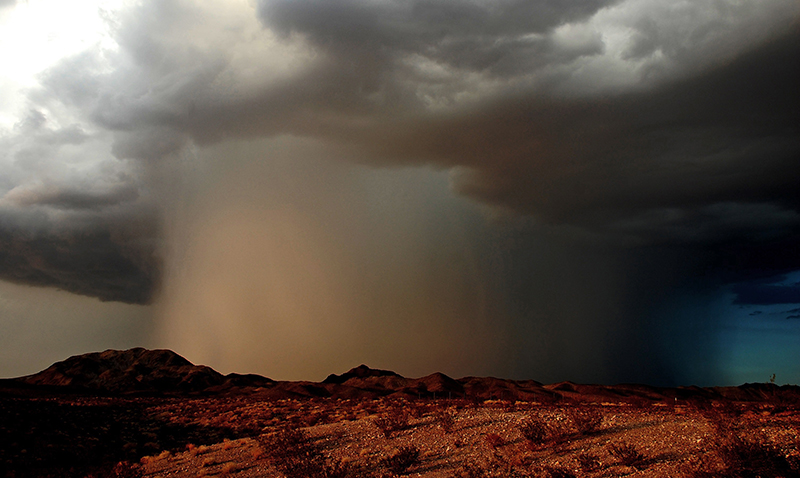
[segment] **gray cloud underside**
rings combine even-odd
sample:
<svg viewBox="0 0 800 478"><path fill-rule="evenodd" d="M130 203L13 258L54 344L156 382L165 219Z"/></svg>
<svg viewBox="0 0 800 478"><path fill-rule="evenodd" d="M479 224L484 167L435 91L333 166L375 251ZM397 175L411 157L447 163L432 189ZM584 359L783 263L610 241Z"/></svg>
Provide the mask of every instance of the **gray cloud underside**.
<svg viewBox="0 0 800 478"><path fill-rule="evenodd" d="M101 217L75 213L61 220L53 220L45 214L24 214L6 209L0 212L0 279L19 284L53 287L81 295L97 297L103 300L140 304L149 303L156 288L160 264L156 254L157 224L153 223L154 214L143 215L129 213L116 217L111 216Z"/></svg>
<svg viewBox="0 0 800 478"><path fill-rule="evenodd" d="M259 2L259 14L266 25L285 36L295 33L306 35L311 42L344 61L356 59L362 73L380 75L381 70L405 54L419 54L439 63L468 71L481 70L501 77L517 75L551 62L568 61L582 54L600 53L603 44L596 37L588 45L571 52L557 50L557 46L545 34L557 26L588 18L602 8L618 2L614 0L525 2L516 0L486 3L433 0L424 1L375 3L353 0L335 2L315 1L299 3L279 0Z"/></svg>
<svg viewBox="0 0 800 478"><path fill-rule="evenodd" d="M365 140L371 148L398 160L407 156L423 158L453 166L468 166L467 173L456 178L456 187L466 194L532 214L548 222L567 222L644 234L673 231L674 239L704 239L703 225L714 224L715 216L731 222L716 224L720 233L736 232L737 226L763 232L771 228L795 230L798 226L800 170L800 94L795 86L800 74L800 35L795 32L708 74L646 92L567 100L515 97L463 116L377 127ZM680 236L684 224L689 235Z"/></svg>
<svg viewBox="0 0 800 478"><path fill-rule="evenodd" d="M425 80L408 77L397 59L410 52L456 68L501 76L507 73L495 71L507 56L540 59L547 56L502 39L545 33L566 21L579 20L596 12L603 3L546 2L539 4L504 2L483 9L469 3L433 2L370 4L355 1L330 3L262 2L259 10L265 25L285 35L302 34L327 58L303 74L241 98L221 98L211 89L225 69L225 60L197 59L180 79L170 72L171 89L138 97L100 95L93 111L98 122L119 131L115 152L120 156L153 159L180 148L190 138L202 145L229 137L249 137L287 133L323 137L365 150L373 163L429 163L444 167L463 167L455 178L456 190L482 200L531 214L543 222L571 224L645 238L682 242L707 241L735 235L768 236L794 230L799 226L797 187L800 171L795 167L800 151L799 41L798 28L725 64L678 81L643 90L566 98L538 90L512 89L466 108L451 109L444 113L428 112L416 92ZM478 60L482 48L466 47L470 62L451 51L459 45L483 40L498 50L489 61ZM128 31L130 48L147 42ZM537 67L511 60L522 71L536 71ZM575 59L560 51L557 62Z"/></svg>
<svg viewBox="0 0 800 478"><path fill-rule="evenodd" d="M642 82L632 87L564 91L579 73L582 60L602 55L608 49L601 36L590 29L567 42L559 40L559 27L571 22L577 24L616 2L493 2L490 6L463 2L261 2L256 12L263 26L287 44L302 43L314 59L291 75L243 87L237 83L231 50L200 44L190 27L199 10L174 1L146 3L126 13L115 33L121 49L110 72L100 69L100 55L89 53L69 59L42 76L42 89L31 96L42 103L56 101L80 113L85 120L114 133L114 155L155 164L191 143L206 145L230 138L251 138L286 134L322 138L369 165L425 164L454 169L454 189L484 202L533 216L541 223L571 226L646 243L725 245L729 250L779 256L799 233L800 133L800 36L797 26L776 28L771 39L727 56L714 57L715 28L730 28L727 10L685 39L653 19L636 23L634 41L624 57L637 59L662 53L681 73L648 82L647 74L659 75L659 65L642 72ZM41 191L28 204L33 207L100 208L118 201L135 200L135 190L104 188L95 196L67 186L47 194ZM130 272L120 265L120 274L131 279L133 301L147 300L144 285L157 283L157 267ZM117 295L102 292L106 279L96 273L87 293L114 300ZM9 264L24 249L8 226ZM49 279L35 279L75 291L89 286L67 286L52 272ZM108 264L119 264L113 243L106 240ZM79 129L58 141L82 141ZM77 260L72 268L77 276L84 273ZM150 245L133 255L149 256Z"/></svg>
<svg viewBox="0 0 800 478"><path fill-rule="evenodd" d="M5 161L4 176L0 182L0 279L19 284L51 287L104 300L140 304L149 302L154 294L160 268L157 252L160 230L157 210L142 194L143 182L101 148L96 139L74 123L63 126L34 107L13 129L0 138L0 160Z"/></svg>

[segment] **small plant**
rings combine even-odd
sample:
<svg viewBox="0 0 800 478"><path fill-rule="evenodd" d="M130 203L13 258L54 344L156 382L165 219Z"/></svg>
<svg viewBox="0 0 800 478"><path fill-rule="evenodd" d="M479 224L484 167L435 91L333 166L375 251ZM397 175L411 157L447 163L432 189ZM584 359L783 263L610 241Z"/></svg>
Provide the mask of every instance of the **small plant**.
<svg viewBox="0 0 800 478"><path fill-rule="evenodd" d="M568 413L579 435L585 435L592 434L598 431L602 425L603 417L602 413L593 408L583 407L570 409Z"/></svg>
<svg viewBox="0 0 800 478"><path fill-rule="evenodd" d="M454 428L454 418L449 410L437 410L434 415L439 424L443 431L447 434L452 433Z"/></svg>
<svg viewBox="0 0 800 478"><path fill-rule="evenodd" d="M347 463L328 463L318 446L313 443L304 431L296 428L287 427L271 435L259 437L259 442L269 456L274 466L288 478L344 478L351 475L352 471Z"/></svg>
<svg viewBox="0 0 800 478"><path fill-rule="evenodd" d="M403 411L396 409L391 409L390 411L373 420L375 424L388 439L391 435L408 427L408 415Z"/></svg>
<svg viewBox="0 0 800 478"><path fill-rule="evenodd" d="M384 465L393 472L397 474L401 474L406 472L410 468L418 463L420 454L419 449L412 445L402 447L382 460Z"/></svg>
<svg viewBox="0 0 800 478"><path fill-rule="evenodd" d="M550 426L543 420L537 417L528 417L518 428L523 437L527 440L529 445L539 446L545 444L550 438Z"/></svg>
<svg viewBox="0 0 800 478"><path fill-rule="evenodd" d="M274 457L279 458L308 453L308 436L303 430L292 427L287 427L278 430L274 434L260 437L259 441L265 450Z"/></svg>
<svg viewBox="0 0 800 478"><path fill-rule="evenodd" d="M590 453L584 452L577 455L577 460L581 470L585 472L590 472L595 471L599 469L601 465L600 461L597 455Z"/></svg>
<svg viewBox="0 0 800 478"><path fill-rule="evenodd" d="M635 445L627 443L621 443L619 444L612 444L608 446L608 450L611 455L617 459L620 464L633 467L638 469L645 463L646 458L642 453L638 451Z"/></svg>
<svg viewBox="0 0 800 478"><path fill-rule="evenodd" d="M495 449L502 446L506 443L502 436L496 433L491 433L485 436L486 441L492 449Z"/></svg>
<svg viewBox="0 0 800 478"><path fill-rule="evenodd" d="M726 466L726 472L718 474L718 476L742 477L757 476L781 476L785 477L794 476L800 476L800 469L777 447L769 443L753 443L742 439L734 433L726 438L726 442L721 446L719 452Z"/></svg>

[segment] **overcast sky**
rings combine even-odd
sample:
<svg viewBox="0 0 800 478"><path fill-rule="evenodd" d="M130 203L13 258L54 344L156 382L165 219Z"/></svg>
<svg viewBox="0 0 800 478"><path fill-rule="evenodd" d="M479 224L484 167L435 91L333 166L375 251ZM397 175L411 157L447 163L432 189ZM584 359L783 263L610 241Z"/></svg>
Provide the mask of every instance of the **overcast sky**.
<svg viewBox="0 0 800 478"><path fill-rule="evenodd" d="M800 24L800 4L795 0L689 2L668 0L416 1L365 0L85 1L0 1L0 351L0 377L33 373L70 354L137 346L168 348L224 372L258 373L277 379L320 379L362 363L416 377L440 370L453 376L487 375L555 381L722 385L756 381L800 382Z"/></svg>

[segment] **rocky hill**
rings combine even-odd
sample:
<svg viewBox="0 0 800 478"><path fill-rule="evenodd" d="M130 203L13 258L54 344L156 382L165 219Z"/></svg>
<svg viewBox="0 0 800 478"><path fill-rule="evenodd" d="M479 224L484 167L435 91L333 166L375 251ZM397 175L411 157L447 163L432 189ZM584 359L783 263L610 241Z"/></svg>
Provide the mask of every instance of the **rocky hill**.
<svg viewBox="0 0 800 478"><path fill-rule="evenodd" d="M134 348L126 351L111 350L74 356L56 363L39 373L17 379L26 384L68 388L74 390L87 390L110 393L196 393L216 389L224 389L243 384L250 386L258 384L267 385L273 381L259 376L243 376L235 374L225 376L206 366L194 365L183 357L169 350L149 350L142 348Z"/></svg>
<svg viewBox="0 0 800 478"><path fill-rule="evenodd" d="M3 381L0 392L19 386L104 394L136 394L179 395L185 394L224 395L248 394L261 396L266 399L318 397L365 399L383 397L414 399L425 398L440 398L545 402L572 401L591 403L648 402L668 402L694 400L721 400L752 401L769 400L800 401L800 387L769 384L747 384L737 387L689 387L663 388L637 384L591 385L563 382L547 385L531 380L523 381L484 377L469 377L454 379L442 373L435 373L421 378L408 378L391 371L374 369L362 364L340 375L332 374L321 382L274 381L259 375L221 374L207 366L195 365L172 351L136 348L124 351L109 350L70 357L34 375Z"/></svg>

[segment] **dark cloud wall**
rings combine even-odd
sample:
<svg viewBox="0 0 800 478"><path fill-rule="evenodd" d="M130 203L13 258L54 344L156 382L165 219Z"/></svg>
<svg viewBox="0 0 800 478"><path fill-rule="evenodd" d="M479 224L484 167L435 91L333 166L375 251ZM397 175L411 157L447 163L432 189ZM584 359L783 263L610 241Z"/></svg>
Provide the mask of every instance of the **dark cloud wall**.
<svg viewBox="0 0 800 478"><path fill-rule="evenodd" d="M521 377L541 370L560 370L558 378L647 379L671 383L687 377L685 356L705 365L695 376L703 380L719 372L710 345L722 319L707 309L735 284L739 302L764 302L768 291L747 283L800 269L799 239L800 73L800 10L794 0L772 0L760 3L621 1L468 2L260 1L251 5L170 1L139 2L107 16L116 48L92 49L66 59L41 74L39 87L28 90L29 112L3 139L5 172L0 179L0 240L4 250L0 277L20 283L53 287L105 299L147 304L157 297L167 319L163 336L209 344L202 355L226 364L218 336L195 336L189 319L198 290L210 301L204 309L244 315L221 343L230 349L253 343L246 330L266 330L257 318L320 315L328 303L340 321L372 338L409 322L418 332L456 330L460 313L468 331L493 329L480 324L494 314L497 333L484 344L494 365ZM317 162L331 161L330 177L357 175L337 168L346 163L388 172L419 168L438 178L448 170L451 192L472 202L434 212L470 223L458 231L411 234L370 211L371 200L381 196L395 215L406 197L387 199L357 181L326 184ZM253 299L260 292L235 279L240 268L256 281L280 284L274 273L255 266L273 260L259 237L270 247L297 254L275 264L288 275L285 292L303 306L275 299L284 309ZM467 368L455 347L443 340L419 342L448 352L439 357L417 344L417 370L443 356ZM380 358L380 347L331 331L348 350L372 350ZM391 244L412 264L407 269L380 256ZM217 199L186 204L194 186ZM397 304L432 321L438 311L441 327L431 329ZM470 265L469 282L457 282L460 269L448 262ZM263 356L242 358L248 366L264 367ZM220 221L241 234L223 234L213 221ZM473 313L476 297L486 297L483 313ZM325 278L339 273L344 279L334 288ZM403 330L405 345L416 335ZM452 249L460 233L464 247ZM370 301L357 294L369 289Z"/></svg>
<svg viewBox="0 0 800 478"><path fill-rule="evenodd" d="M267 64L253 66L255 77L243 81L235 55L247 22L236 18L199 38L195 34L209 24L209 10L199 5L168 1L142 4L122 13L114 32L121 51L110 58L112 68L99 73L102 56L91 52L68 59L43 76L43 87L32 96L45 105L56 101L74 109L84 121L113 132L113 155L154 164L179 154L189 141L203 146L220 140L287 134L324 138L369 164L425 164L454 169L454 190L490 204L530 215L543 223L568 225L630 241L673 243L755 242L795 234L799 225L796 161L800 152L798 28L788 23L798 12L783 1L769 2L758 16L743 6L685 7L662 19L647 15L648 2L497 2L485 5L468 2L259 2L256 11L263 30L276 34L272 44L304 59L296 70L275 77ZM581 66L608 53L607 38L600 34L602 13L615 7L634 31L625 60L662 56L669 59L639 72L640 80L595 91L577 82ZM93 208L136 199L145 182L112 184L94 193L81 184L15 191L17 204L49 204L56 208ZM51 144L87 141L78 125L49 132ZM758 38L762 41L727 52L712 41L727 38ZM691 26L692 51L677 34ZM41 119L32 114L20 128L36 128ZM16 155L34 155L41 141ZM774 32L755 34L771 21Z"/></svg>
<svg viewBox="0 0 800 478"><path fill-rule="evenodd" d="M798 229L796 161L800 150L797 79L800 75L797 26L783 28L760 44L749 46L719 63L712 55L704 66L670 35L668 22L635 22L642 32L632 47L637 58L658 50L689 70L680 76L595 94L558 92L570 72L549 73L554 67L605 52L599 33L588 33L559 44L557 26L585 20L614 3L502 2L483 7L467 2L360 3L261 2L258 11L262 23L286 42L302 40L316 60L285 80L223 96L218 85L230 67L230 51L185 47L186 39L173 35L175 17L190 22L197 10L168 2L140 7L119 30L119 40L132 61L106 79L89 105L97 122L116 131L115 155L152 161L179 150L189 138L200 145L232 137L268 136L285 133L324 138L365 152L364 161L381 164L428 164L457 169L455 191L530 215L545 223L566 224L646 241L705 242L781 235ZM430 96L446 103L469 88L459 80L477 73L486 81L497 79L503 87L485 98L437 110L426 103ZM448 77L423 77L417 67L424 61L452 71ZM699 46L714 36L698 27L694 33ZM535 84L521 81L532 74L542 76ZM482 42L492 46L483 59ZM557 48L577 47L577 54ZM542 62L530 65L516 57ZM703 28L714 30L711 19ZM501 67L506 61L517 70Z"/></svg>
<svg viewBox="0 0 800 478"><path fill-rule="evenodd" d="M140 176L103 151L97 134L89 134L79 123L59 124L58 118L50 117L37 108L32 108L0 142L3 147L0 156L6 163L0 189L3 193L0 200L0 278L16 284L51 287L108 301L142 304L150 302L156 290L160 274L159 242L160 228L159 209L147 192Z"/></svg>
<svg viewBox="0 0 800 478"><path fill-rule="evenodd" d="M378 132L364 137L381 155L397 158L418 158L466 168L456 179L456 190L479 199L530 214L547 223L567 223L655 240L686 242L725 240L735 235L782 233L795 230L799 224L796 162L800 154L799 113L800 97L794 81L800 76L800 35L797 30L741 57L733 63L692 78L644 92L605 95L599 98L551 99L534 95L513 97L458 115L377 126Z"/></svg>
<svg viewBox="0 0 800 478"><path fill-rule="evenodd" d="M5 210L0 216L0 278L13 283L37 286L53 287L77 294L100 298L102 300L141 304L151 302L160 274L156 242L158 225L151 213L139 218L124 211L118 215L70 214L58 220L49 219L43 212L32 218L30 213L21 214ZM75 199L68 197L67 204Z"/></svg>
<svg viewBox="0 0 800 478"><path fill-rule="evenodd" d="M467 71L482 71L498 77L516 76L552 62L568 62L579 56L602 52L602 43L597 36L575 49L561 48L545 35L557 26L586 19L614 1L546 2L503 1L484 4L471 2L421 1L376 3L360 1L294 3L289 1L261 1L258 13L266 25L285 36L296 33L306 36L315 45L341 60L339 68L355 59L362 80L374 81L377 89L381 81L404 81L400 63L404 55L420 55L438 63ZM399 73L397 78L385 78L394 73Z"/></svg>

